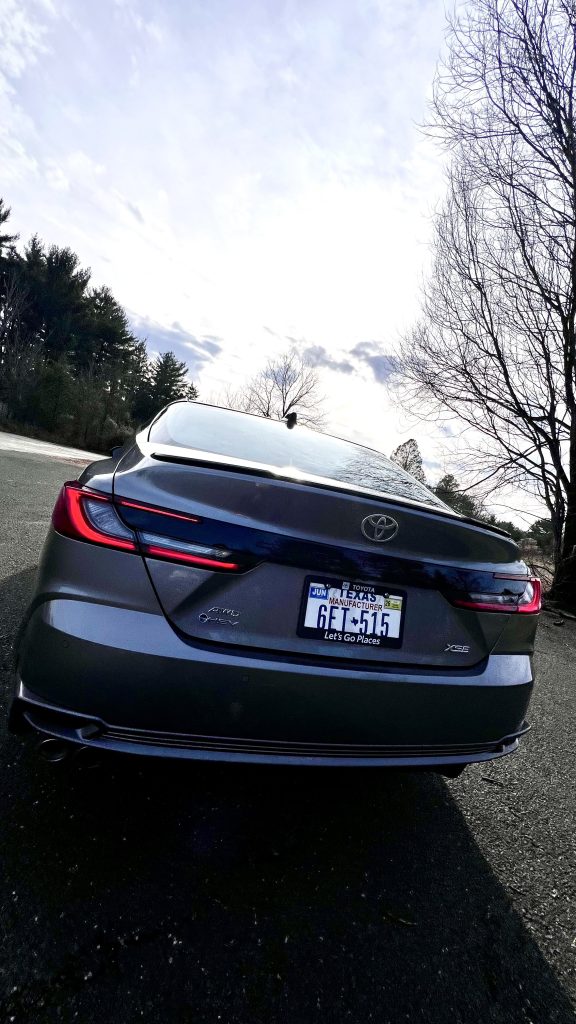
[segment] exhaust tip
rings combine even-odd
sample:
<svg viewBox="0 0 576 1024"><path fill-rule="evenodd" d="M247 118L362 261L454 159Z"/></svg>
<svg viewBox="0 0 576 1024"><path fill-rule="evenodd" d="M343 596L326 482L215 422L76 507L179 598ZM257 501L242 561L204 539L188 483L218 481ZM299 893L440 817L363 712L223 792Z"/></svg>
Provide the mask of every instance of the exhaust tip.
<svg viewBox="0 0 576 1024"><path fill-rule="evenodd" d="M64 762L68 757L72 748L72 744L64 740L52 737L50 737L40 741L36 749L40 757L47 762L53 764Z"/></svg>
<svg viewBox="0 0 576 1024"><path fill-rule="evenodd" d="M72 765L82 771L95 769L101 767L101 758L100 751L88 746L79 746L72 755Z"/></svg>

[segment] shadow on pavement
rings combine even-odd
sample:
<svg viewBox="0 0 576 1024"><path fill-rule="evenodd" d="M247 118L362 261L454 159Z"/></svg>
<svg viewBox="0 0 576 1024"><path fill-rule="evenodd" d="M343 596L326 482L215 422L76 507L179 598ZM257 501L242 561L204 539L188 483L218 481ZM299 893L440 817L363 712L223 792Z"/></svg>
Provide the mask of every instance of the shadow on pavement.
<svg viewBox="0 0 576 1024"><path fill-rule="evenodd" d="M173 1022L261 1024L353 1021L506 1024L567 1024L575 1019L570 1002L474 840L445 782L430 774L372 771L244 768L113 760L83 771L51 768L38 762L30 746L9 737L3 751L0 905L4 934L5 989L0 1004L0 1019L18 1022Z"/></svg>
<svg viewBox="0 0 576 1024"><path fill-rule="evenodd" d="M0 578L0 638L15 634L25 610L31 598L36 578L38 567L34 565L4 579Z"/></svg>
<svg viewBox="0 0 576 1024"><path fill-rule="evenodd" d="M15 640L25 611L31 598L37 573L37 566L33 566L0 581L0 709L3 717L0 723L0 736L4 735L6 722L5 710L12 694L13 684L11 673Z"/></svg>

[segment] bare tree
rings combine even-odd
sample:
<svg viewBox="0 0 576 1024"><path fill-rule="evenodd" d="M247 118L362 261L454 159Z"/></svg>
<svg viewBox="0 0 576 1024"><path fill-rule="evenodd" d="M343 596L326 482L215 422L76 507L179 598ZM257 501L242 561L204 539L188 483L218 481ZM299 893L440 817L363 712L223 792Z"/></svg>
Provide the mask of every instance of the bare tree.
<svg viewBox="0 0 576 1024"><path fill-rule="evenodd" d="M546 503L554 526L556 567L554 590L557 596L576 604L576 120L574 88L576 77L576 8L572 0L477 0L449 24L449 58L435 80L434 128L451 155L446 202L436 218L434 268L424 295L422 319L401 346L398 380L402 397L421 415L452 417L474 429L471 459L478 481L529 487Z"/></svg>
<svg viewBox="0 0 576 1024"><path fill-rule="evenodd" d="M238 390L229 389L225 392L224 403L230 408L257 414L267 418L284 419L292 413L296 413L299 423L321 430L325 424L325 415L322 409L324 399L321 393L317 371L304 360L293 348L275 359L269 360L263 369Z"/></svg>

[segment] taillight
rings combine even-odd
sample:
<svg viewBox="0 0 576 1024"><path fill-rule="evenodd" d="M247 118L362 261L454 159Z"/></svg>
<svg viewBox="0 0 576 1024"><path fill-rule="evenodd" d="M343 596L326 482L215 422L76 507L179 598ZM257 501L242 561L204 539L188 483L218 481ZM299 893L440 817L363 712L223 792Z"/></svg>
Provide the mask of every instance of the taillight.
<svg viewBox="0 0 576 1024"><path fill-rule="evenodd" d="M542 585L539 578L533 577L528 581L526 589L524 593L521 597L518 604L518 611L526 613L537 613L541 610L542 600Z"/></svg>
<svg viewBox="0 0 576 1024"><path fill-rule="evenodd" d="M502 574L495 574L495 578L502 580L508 580L525 584L522 590L505 589L500 593L470 593L464 598L452 597L452 603L456 606L479 611L499 612L538 613L541 607L541 582L536 576L526 579L516 576L506 576Z"/></svg>
<svg viewBox="0 0 576 1024"><path fill-rule="evenodd" d="M136 553L137 549L135 534L121 522L110 499L105 496L83 490L81 486L73 482L65 483L57 500L52 517L53 528L59 533L72 538Z"/></svg>
<svg viewBox="0 0 576 1024"><path fill-rule="evenodd" d="M231 558L231 552L219 546L209 546L175 538L164 534L131 529L120 519L112 497L84 489L74 481L64 484L57 501L51 518L55 531L71 538L135 553L140 552L149 557L178 562L221 571L238 571L243 567ZM171 520L184 521L193 525L200 522L199 518L120 499L118 505L134 508L150 515L158 529Z"/></svg>
<svg viewBox="0 0 576 1024"><path fill-rule="evenodd" d="M231 552L225 549L186 542L142 532L139 536L143 553L150 557L187 563L201 567L221 570L236 571L241 568L240 564L230 560Z"/></svg>
<svg viewBox="0 0 576 1024"><path fill-rule="evenodd" d="M199 517L190 514L178 513L168 510L128 500L123 498L119 498L116 503L124 508L129 508L148 513L152 513L155 515L166 516L173 520L181 520L190 523L200 523Z"/></svg>

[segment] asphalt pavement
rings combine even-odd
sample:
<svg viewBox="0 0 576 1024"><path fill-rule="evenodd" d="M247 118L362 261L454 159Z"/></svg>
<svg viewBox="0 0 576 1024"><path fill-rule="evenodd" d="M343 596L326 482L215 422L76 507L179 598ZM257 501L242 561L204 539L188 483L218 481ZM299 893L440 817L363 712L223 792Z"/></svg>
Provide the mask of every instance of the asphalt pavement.
<svg viewBox="0 0 576 1024"><path fill-rule="evenodd" d="M114 759L96 768L52 768L39 760L30 742L7 735L2 713L0 788L0 1023L131 1024L142 1021L166 1024L345 1024L349 1022L452 1024L567 1024L576 1020L576 738L576 622L558 626L545 614L538 640L539 682L529 711L533 729L515 756L468 769L459 780L447 781L426 773L187 765ZM43 450L12 450L0 450L0 668L3 712L11 689L11 646L30 592L51 509L61 483L78 475L81 454L70 463Z"/></svg>

